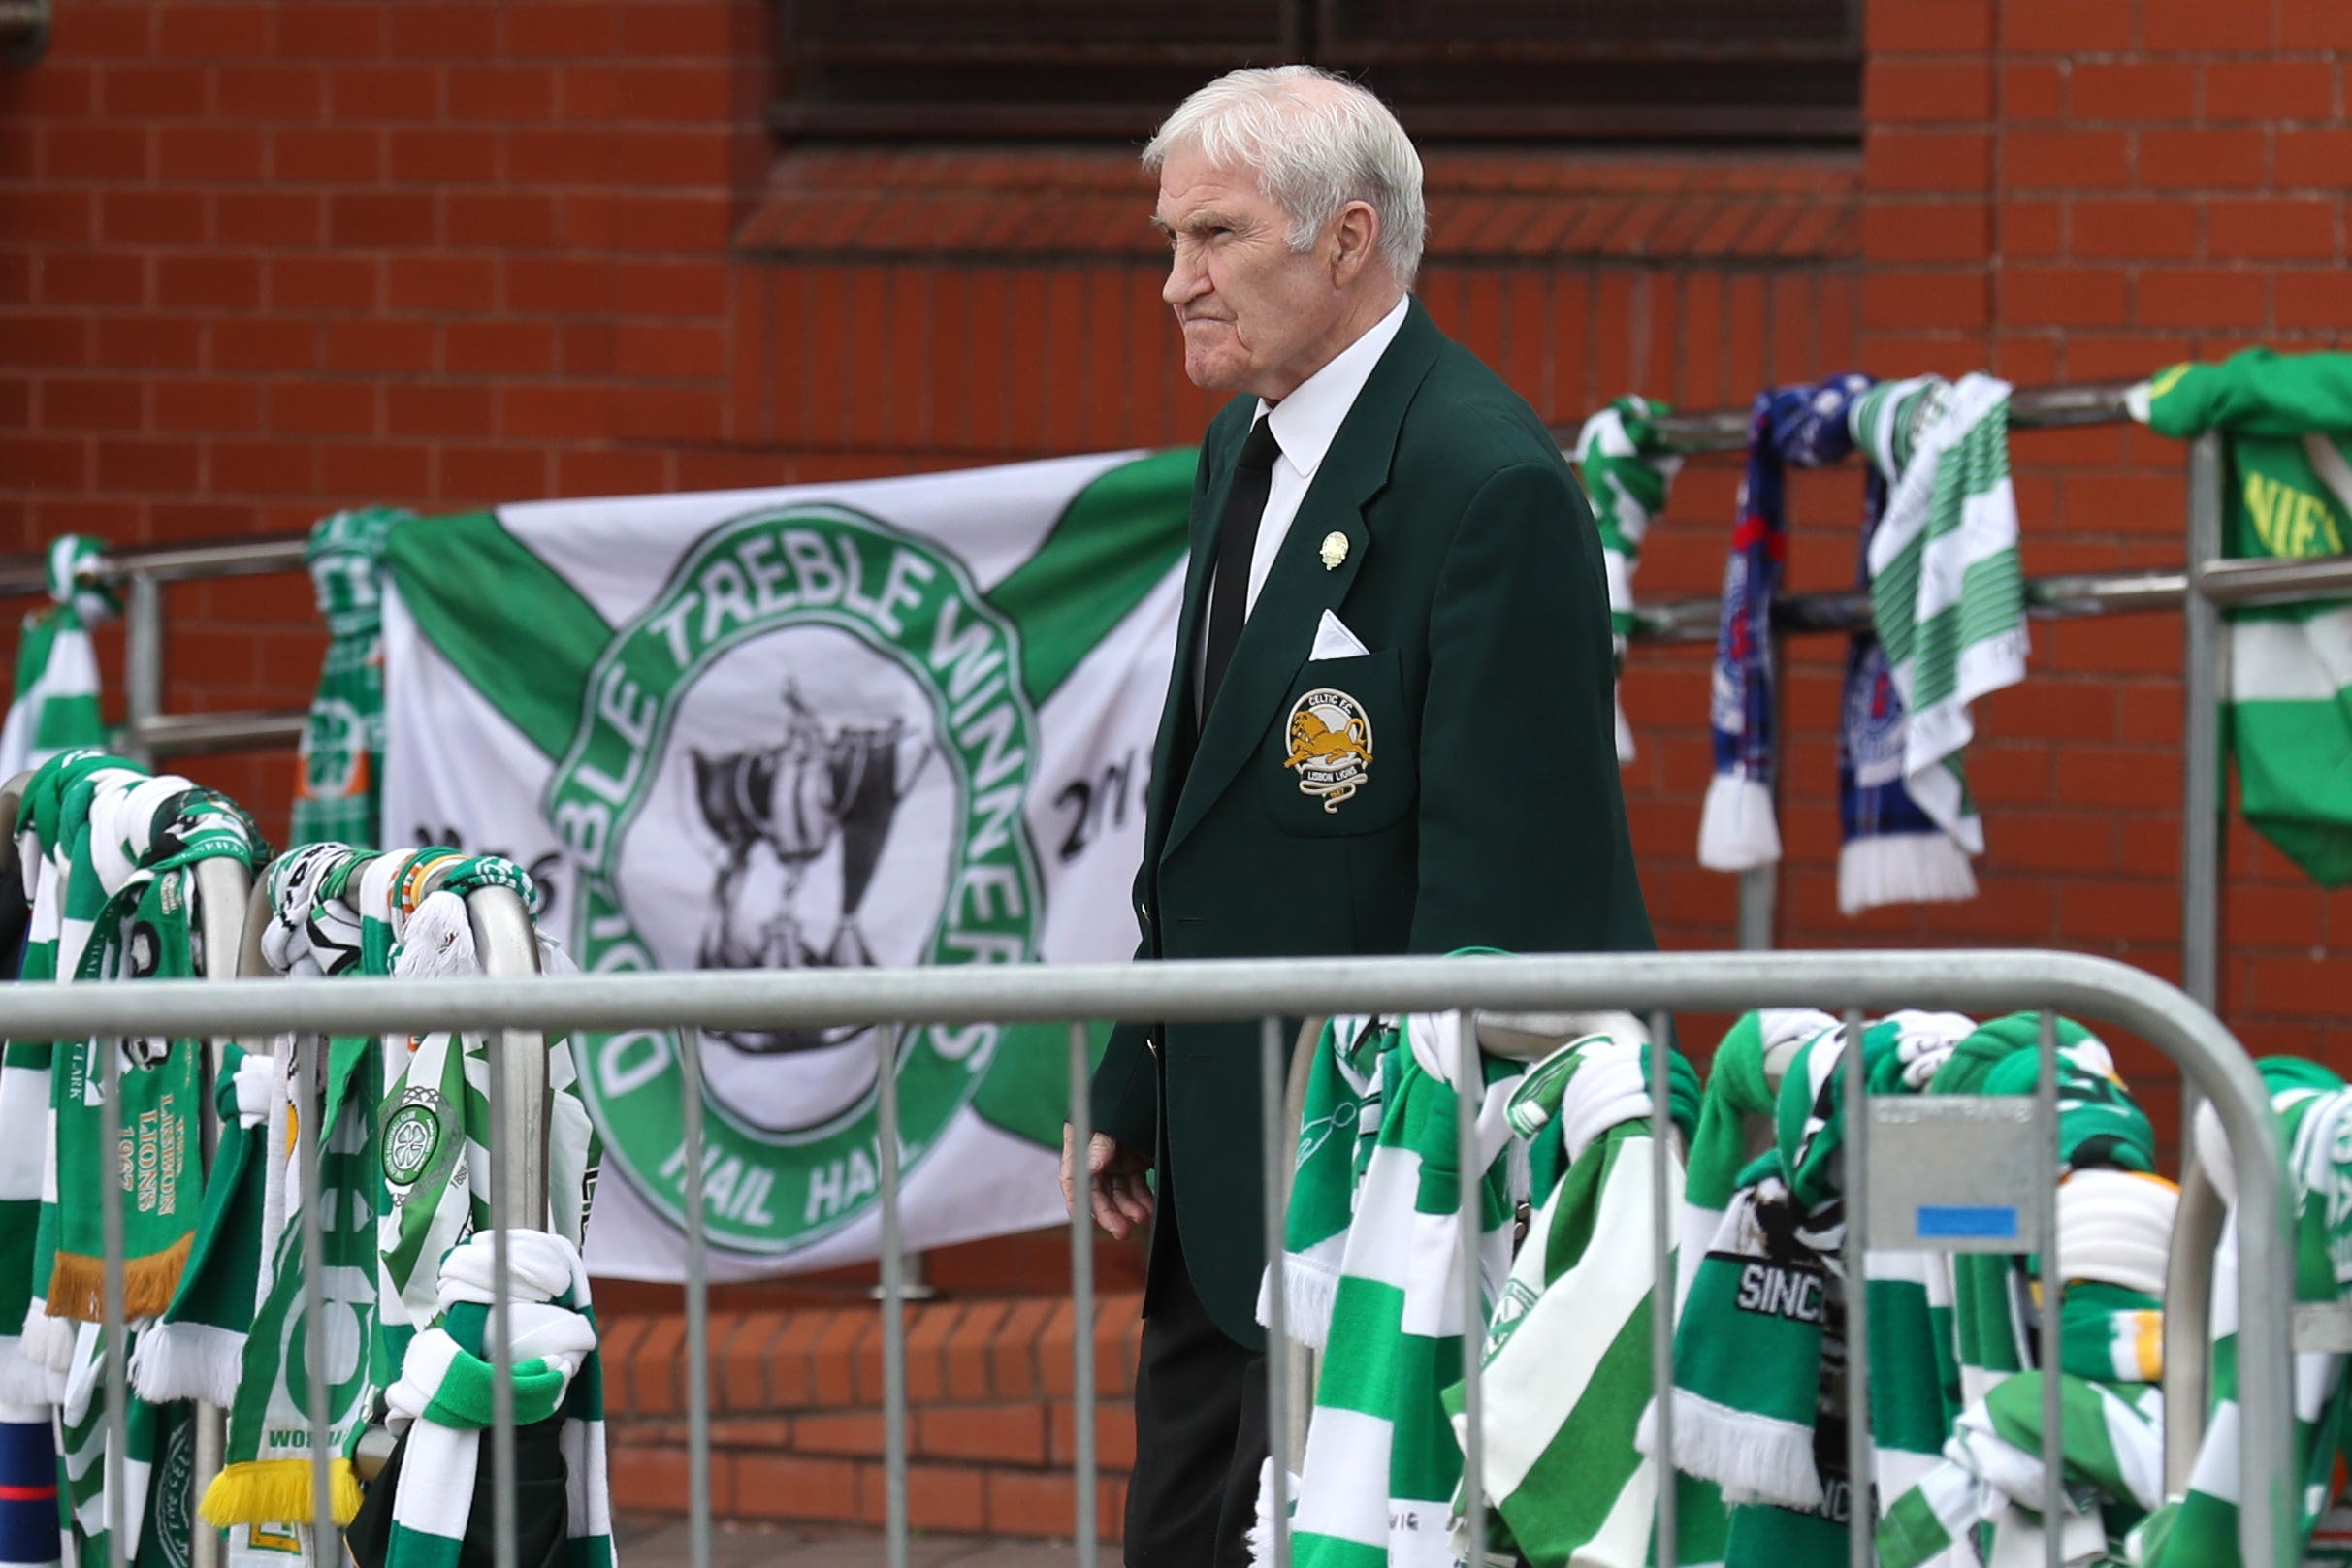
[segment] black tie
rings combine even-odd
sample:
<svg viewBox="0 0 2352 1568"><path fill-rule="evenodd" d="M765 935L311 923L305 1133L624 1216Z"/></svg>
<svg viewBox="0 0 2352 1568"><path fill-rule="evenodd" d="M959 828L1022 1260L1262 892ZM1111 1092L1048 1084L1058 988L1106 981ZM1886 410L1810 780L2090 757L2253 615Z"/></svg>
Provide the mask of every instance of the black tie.
<svg viewBox="0 0 2352 1568"><path fill-rule="evenodd" d="M1201 710L1206 716L1215 698L1247 617L1248 590L1258 529L1270 494L1273 463L1281 450L1266 417L1260 416L1240 451L1220 524L1208 624Z"/></svg>

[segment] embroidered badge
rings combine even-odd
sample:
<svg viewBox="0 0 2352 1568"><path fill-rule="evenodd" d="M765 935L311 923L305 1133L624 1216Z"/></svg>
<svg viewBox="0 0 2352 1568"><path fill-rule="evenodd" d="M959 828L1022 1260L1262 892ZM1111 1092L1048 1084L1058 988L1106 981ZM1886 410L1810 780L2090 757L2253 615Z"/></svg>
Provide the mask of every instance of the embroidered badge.
<svg viewBox="0 0 2352 1568"><path fill-rule="evenodd" d="M1320 545L1320 560L1327 570L1335 570L1343 563L1348 553L1348 540L1344 533L1336 530L1327 534Z"/></svg>
<svg viewBox="0 0 2352 1568"><path fill-rule="evenodd" d="M1283 766L1298 773L1301 792L1321 799L1325 813L1337 813L1339 803L1353 796L1364 784L1372 761L1372 734L1369 718L1355 698L1337 688L1311 688L1293 705L1287 724L1289 752Z"/></svg>

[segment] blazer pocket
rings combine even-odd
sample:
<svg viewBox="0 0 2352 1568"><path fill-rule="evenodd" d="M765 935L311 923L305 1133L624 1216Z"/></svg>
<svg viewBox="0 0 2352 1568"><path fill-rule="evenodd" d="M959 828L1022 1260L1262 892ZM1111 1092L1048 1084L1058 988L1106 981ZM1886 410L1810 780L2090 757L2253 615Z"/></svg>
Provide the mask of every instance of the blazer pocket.
<svg viewBox="0 0 2352 1568"><path fill-rule="evenodd" d="M1269 810L1277 827L1292 834L1318 837L1362 835L1392 826L1409 812L1418 790L1412 741L1416 726L1404 709L1398 653L1390 650L1345 658L1305 661L1294 676L1281 713L1264 744L1258 765Z"/></svg>

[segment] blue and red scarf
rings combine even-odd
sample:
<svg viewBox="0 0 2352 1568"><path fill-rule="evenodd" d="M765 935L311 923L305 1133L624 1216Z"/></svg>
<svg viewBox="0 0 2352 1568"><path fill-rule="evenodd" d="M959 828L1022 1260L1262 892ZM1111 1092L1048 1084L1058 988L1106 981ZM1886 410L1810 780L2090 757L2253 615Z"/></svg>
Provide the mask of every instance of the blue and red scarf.
<svg viewBox="0 0 2352 1568"><path fill-rule="evenodd" d="M1847 417L1853 400L1873 384L1870 377L1850 371L1819 384L1776 388L1758 394L1753 405L1747 464L1739 498L1739 518L1726 562L1710 703L1715 770L1703 807L1698 858L1709 869L1741 872L1775 863L1782 857L1772 796L1777 746L1771 617L1787 556L1785 467L1820 467L1840 461L1853 449Z"/></svg>

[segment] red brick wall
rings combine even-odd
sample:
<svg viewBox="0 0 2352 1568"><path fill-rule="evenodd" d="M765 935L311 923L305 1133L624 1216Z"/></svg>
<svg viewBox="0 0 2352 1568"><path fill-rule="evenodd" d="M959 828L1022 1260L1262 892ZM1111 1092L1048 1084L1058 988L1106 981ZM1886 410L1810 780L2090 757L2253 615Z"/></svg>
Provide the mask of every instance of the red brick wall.
<svg viewBox="0 0 2352 1568"><path fill-rule="evenodd" d="M506 499L821 479L1193 438L1211 402L1182 382L1143 220L1147 192L1119 153L779 151L760 127L770 81L767 0L71 0L44 64L0 76L0 552L78 529L125 543L293 530L331 507L374 499L442 509ZM2259 339L2322 344L2352 305L2342 261L2350 11L2334 0L1870 0L1866 145L1854 156L1433 155L1431 309L1558 421L1629 389L1698 406L1742 402L1758 384L1855 366L1885 374L1988 366L2021 382L2127 376ZM2179 636L2172 617L2041 627L2030 685L1984 703L1973 769L1992 842L1976 903L1845 920L1834 912L1836 642L1800 642L1790 656L1783 922L1789 944L2035 943L2087 948L2176 973ZM2352 900L2319 893L2242 831L2232 830L2225 1012L2253 1046L2336 1053ZM1641 653L1626 690L1642 752L1626 777L1650 902L1669 945L1725 944L1734 888L1692 857L1707 768L1703 650ZM2136 432L2018 436L2029 571L2176 563L2181 453ZM175 588L170 701L176 709L298 705L320 648L298 578ZM1711 459L1688 469L1641 566L1646 597L1715 592L1737 464ZM1851 581L1859 477L1802 475L1793 488L1796 587ZM1062 1271L1050 1237L941 1258L939 1278L961 1293L1047 1289ZM190 763L281 824L291 763L282 754ZM1107 1248L1107 1278L1135 1283L1132 1252Z"/></svg>

